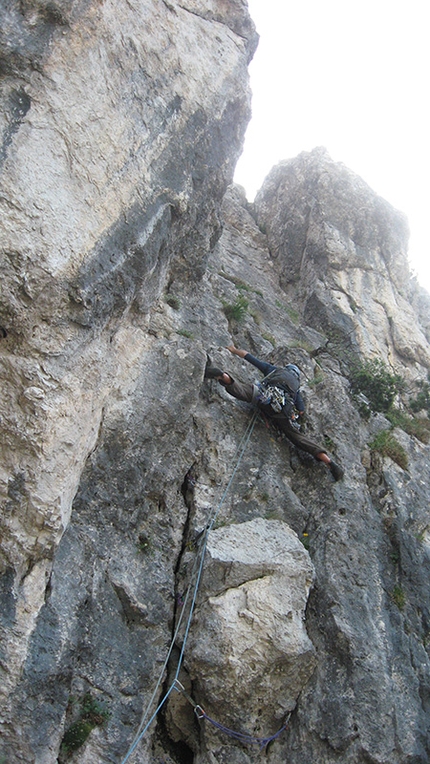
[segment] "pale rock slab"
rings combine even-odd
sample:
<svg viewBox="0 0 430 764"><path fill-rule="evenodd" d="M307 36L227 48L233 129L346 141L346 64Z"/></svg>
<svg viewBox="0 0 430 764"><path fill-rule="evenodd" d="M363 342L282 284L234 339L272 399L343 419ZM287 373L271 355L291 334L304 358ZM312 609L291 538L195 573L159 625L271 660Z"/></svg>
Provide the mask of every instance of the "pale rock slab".
<svg viewBox="0 0 430 764"><path fill-rule="evenodd" d="M268 736L276 732L295 705L298 696L312 674L316 663L314 647L307 634L304 621L307 598L314 579L314 569L307 552L295 533L285 522L257 518L249 522L222 527L209 532L204 570L195 617L191 628L185 664L193 684L194 695L207 714L228 727L257 736ZM207 722L201 722L202 748L196 760L203 762L207 744L219 735ZM218 744L225 744L226 736L221 734Z"/></svg>

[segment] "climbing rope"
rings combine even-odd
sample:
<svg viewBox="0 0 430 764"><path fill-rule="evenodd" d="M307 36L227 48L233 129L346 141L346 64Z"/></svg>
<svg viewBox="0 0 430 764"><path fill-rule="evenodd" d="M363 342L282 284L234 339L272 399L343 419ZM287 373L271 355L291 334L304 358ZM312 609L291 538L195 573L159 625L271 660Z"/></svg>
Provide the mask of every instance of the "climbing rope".
<svg viewBox="0 0 430 764"><path fill-rule="evenodd" d="M232 461L235 465L227 485L218 504L210 517L200 541L190 578L190 581L173 636L155 688L144 712L138 729L134 739L126 755L120 764L126 764L132 754L174 689L177 689L176 685L182 664L186 644L188 637L201 578L209 533L213 526L229 491L242 459L251 436L258 417L258 411L254 411L238 446ZM184 618L191 592L192 596L181 649L174 678L169 688L152 714L148 721L146 721L152 707L159 688L163 680L167 666Z"/></svg>
<svg viewBox="0 0 430 764"><path fill-rule="evenodd" d="M257 744L262 750L271 742L278 738L287 727L291 714L289 713L282 727L275 733L268 737L261 738L253 736L247 733L238 732L227 727L216 721L207 715L203 708L198 704L196 704L192 697L187 693L181 682L175 680L174 685L174 689L183 694L184 696L193 707L194 712L199 720L205 719L216 728L225 734L241 742L248 744Z"/></svg>
<svg viewBox="0 0 430 764"><path fill-rule="evenodd" d="M271 742L278 738L284 731L287 727L289 716L285 722L279 730L271 736L263 738L256 737L230 729L212 719L200 708L199 713L195 712L199 719L205 719L213 725L213 726L227 735L239 741L249 745L255 744L259 746L261 751Z"/></svg>

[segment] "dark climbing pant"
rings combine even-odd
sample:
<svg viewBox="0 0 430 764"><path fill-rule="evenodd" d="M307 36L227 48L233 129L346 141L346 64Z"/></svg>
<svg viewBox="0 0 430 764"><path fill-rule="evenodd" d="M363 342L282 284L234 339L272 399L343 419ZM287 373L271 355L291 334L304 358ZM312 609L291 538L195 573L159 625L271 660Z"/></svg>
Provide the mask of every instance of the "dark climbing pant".
<svg viewBox="0 0 430 764"><path fill-rule="evenodd" d="M294 445L315 457L319 454L323 453L327 453L326 449L312 441L294 428L287 417L281 413L277 414L270 405L257 403L258 408ZM230 385L222 384L228 393L237 399L247 402L252 403L254 399L254 385L250 383L244 383L235 381L230 373L229 375L233 381Z"/></svg>

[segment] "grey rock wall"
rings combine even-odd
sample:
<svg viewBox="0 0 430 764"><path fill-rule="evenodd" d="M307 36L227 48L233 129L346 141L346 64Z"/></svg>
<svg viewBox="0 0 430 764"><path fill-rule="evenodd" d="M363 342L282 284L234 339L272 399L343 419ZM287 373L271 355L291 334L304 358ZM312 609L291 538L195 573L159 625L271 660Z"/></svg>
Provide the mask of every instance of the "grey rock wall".
<svg viewBox="0 0 430 764"><path fill-rule="evenodd" d="M156 429L175 452L188 433L195 451L189 425L193 405L184 389L186 416L179 435L176 425L181 396L160 388L153 371L158 366L163 375L179 361L187 367L187 374L200 376L204 355L179 335L172 344L156 337L157 305L175 274L190 282L201 278L209 252L220 233L219 206L226 187L230 183L249 114L247 63L257 43L254 28L242 3L87 2L57 3L10 1L2 6L1 33L2 294L0 323L2 327L2 567L5 610L1 691L8 757L18 761L47 761L56 759L70 693L55 675L59 665L70 686L70 655L82 648L71 635L61 637L71 614L53 582L64 577L51 571L59 542L68 530L71 575L89 554L87 525L80 540L69 526L73 500L93 449L106 440L99 474L118 472L119 494L133 473L143 476L149 469L148 498L139 511L141 491L130 497L137 525L161 506L170 507L170 495L182 518L185 506L179 489L191 458L184 450L178 475L155 445ZM165 554L170 558L181 538L180 521L173 510L171 534L166 527ZM113 574L115 601L134 600L120 570ZM85 584L83 578L69 604L83 613ZM33 721L23 734L16 724L22 702ZM130 467L118 467L123 448L139 449L140 457L130 453ZM42 701L39 678L47 672L52 689ZM133 436L125 422L139 408ZM41 649L49 654L46 667L38 656ZM138 550L140 525L131 547ZM22 682L32 690L15 690Z"/></svg>
<svg viewBox="0 0 430 764"><path fill-rule="evenodd" d="M169 687L183 653L179 678L188 696L173 690L127 761L155 764L283 762L422 764L429 761L429 446L397 425L392 433L403 449L403 466L370 446L378 434L392 426L383 413L365 414L351 387L351 370L356 359L379 358L406 381L394 404L403 413L428 379L430 297L408 276L406 219L320 149L275 167L251 206L240 188L229 186L250 111L246 68L257 40L244 2L149 0L141 2L7 3L1 24L2 162L1 445L1 757L10 764L90 764L122 761ZM287 358L301 367L309 437L322 443L345 469L344 481L334 483L328 470L256 420L247 448L237 451L252 417L248 406L232 399L217 383L202 380L208 351L215 364L250 382L260 374L225 349L232 342L276 363ZM194 703L225 727L259 738L279 734L262 753L257 744L244 745L193 712ZM208 544L188 635L181 620L204 538Z"/></svg>
<svg viewBox="0 0 430 764"><path fill-rule="evenodd" d="M429 366L430 361L427 350L426 321L416 321L416 305L419 301L417 286L411 283L407 260L408 229L405 217L400 213L396 214L385 200L370 191L366 183L339 163L335 165L323 148L308 154L302 154L297 161L280 163L267 177L256 199L257 220L267 233L270 250L278 265L282 287L301 305L305 322L318 328L323 327L326 334L340 337L354 349L368 357L375 355L395 366L399 359Z"/></svg>

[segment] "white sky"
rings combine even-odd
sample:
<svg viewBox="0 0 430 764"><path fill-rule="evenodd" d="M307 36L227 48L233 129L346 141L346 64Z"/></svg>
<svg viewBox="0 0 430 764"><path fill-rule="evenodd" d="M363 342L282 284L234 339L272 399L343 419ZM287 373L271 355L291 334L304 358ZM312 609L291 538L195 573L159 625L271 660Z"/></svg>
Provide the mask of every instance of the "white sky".
<svg viewBox="0 0 430 764"><path fill-rule="evenodd" d="M244 186L249 200L253 199L270 169L280 161L324 145L334 161L341 161L369 184L371 188L407 216L411 233L409 249L410 264L421 284L430 292L430 246L427 234L430 200L430 117L429 90L430 68L430 4L427 0L273 0L248 0L251 15L260 35L260 43L250 67L253 115L246 135L244 151L236 168L235 181Z"/></svg>

